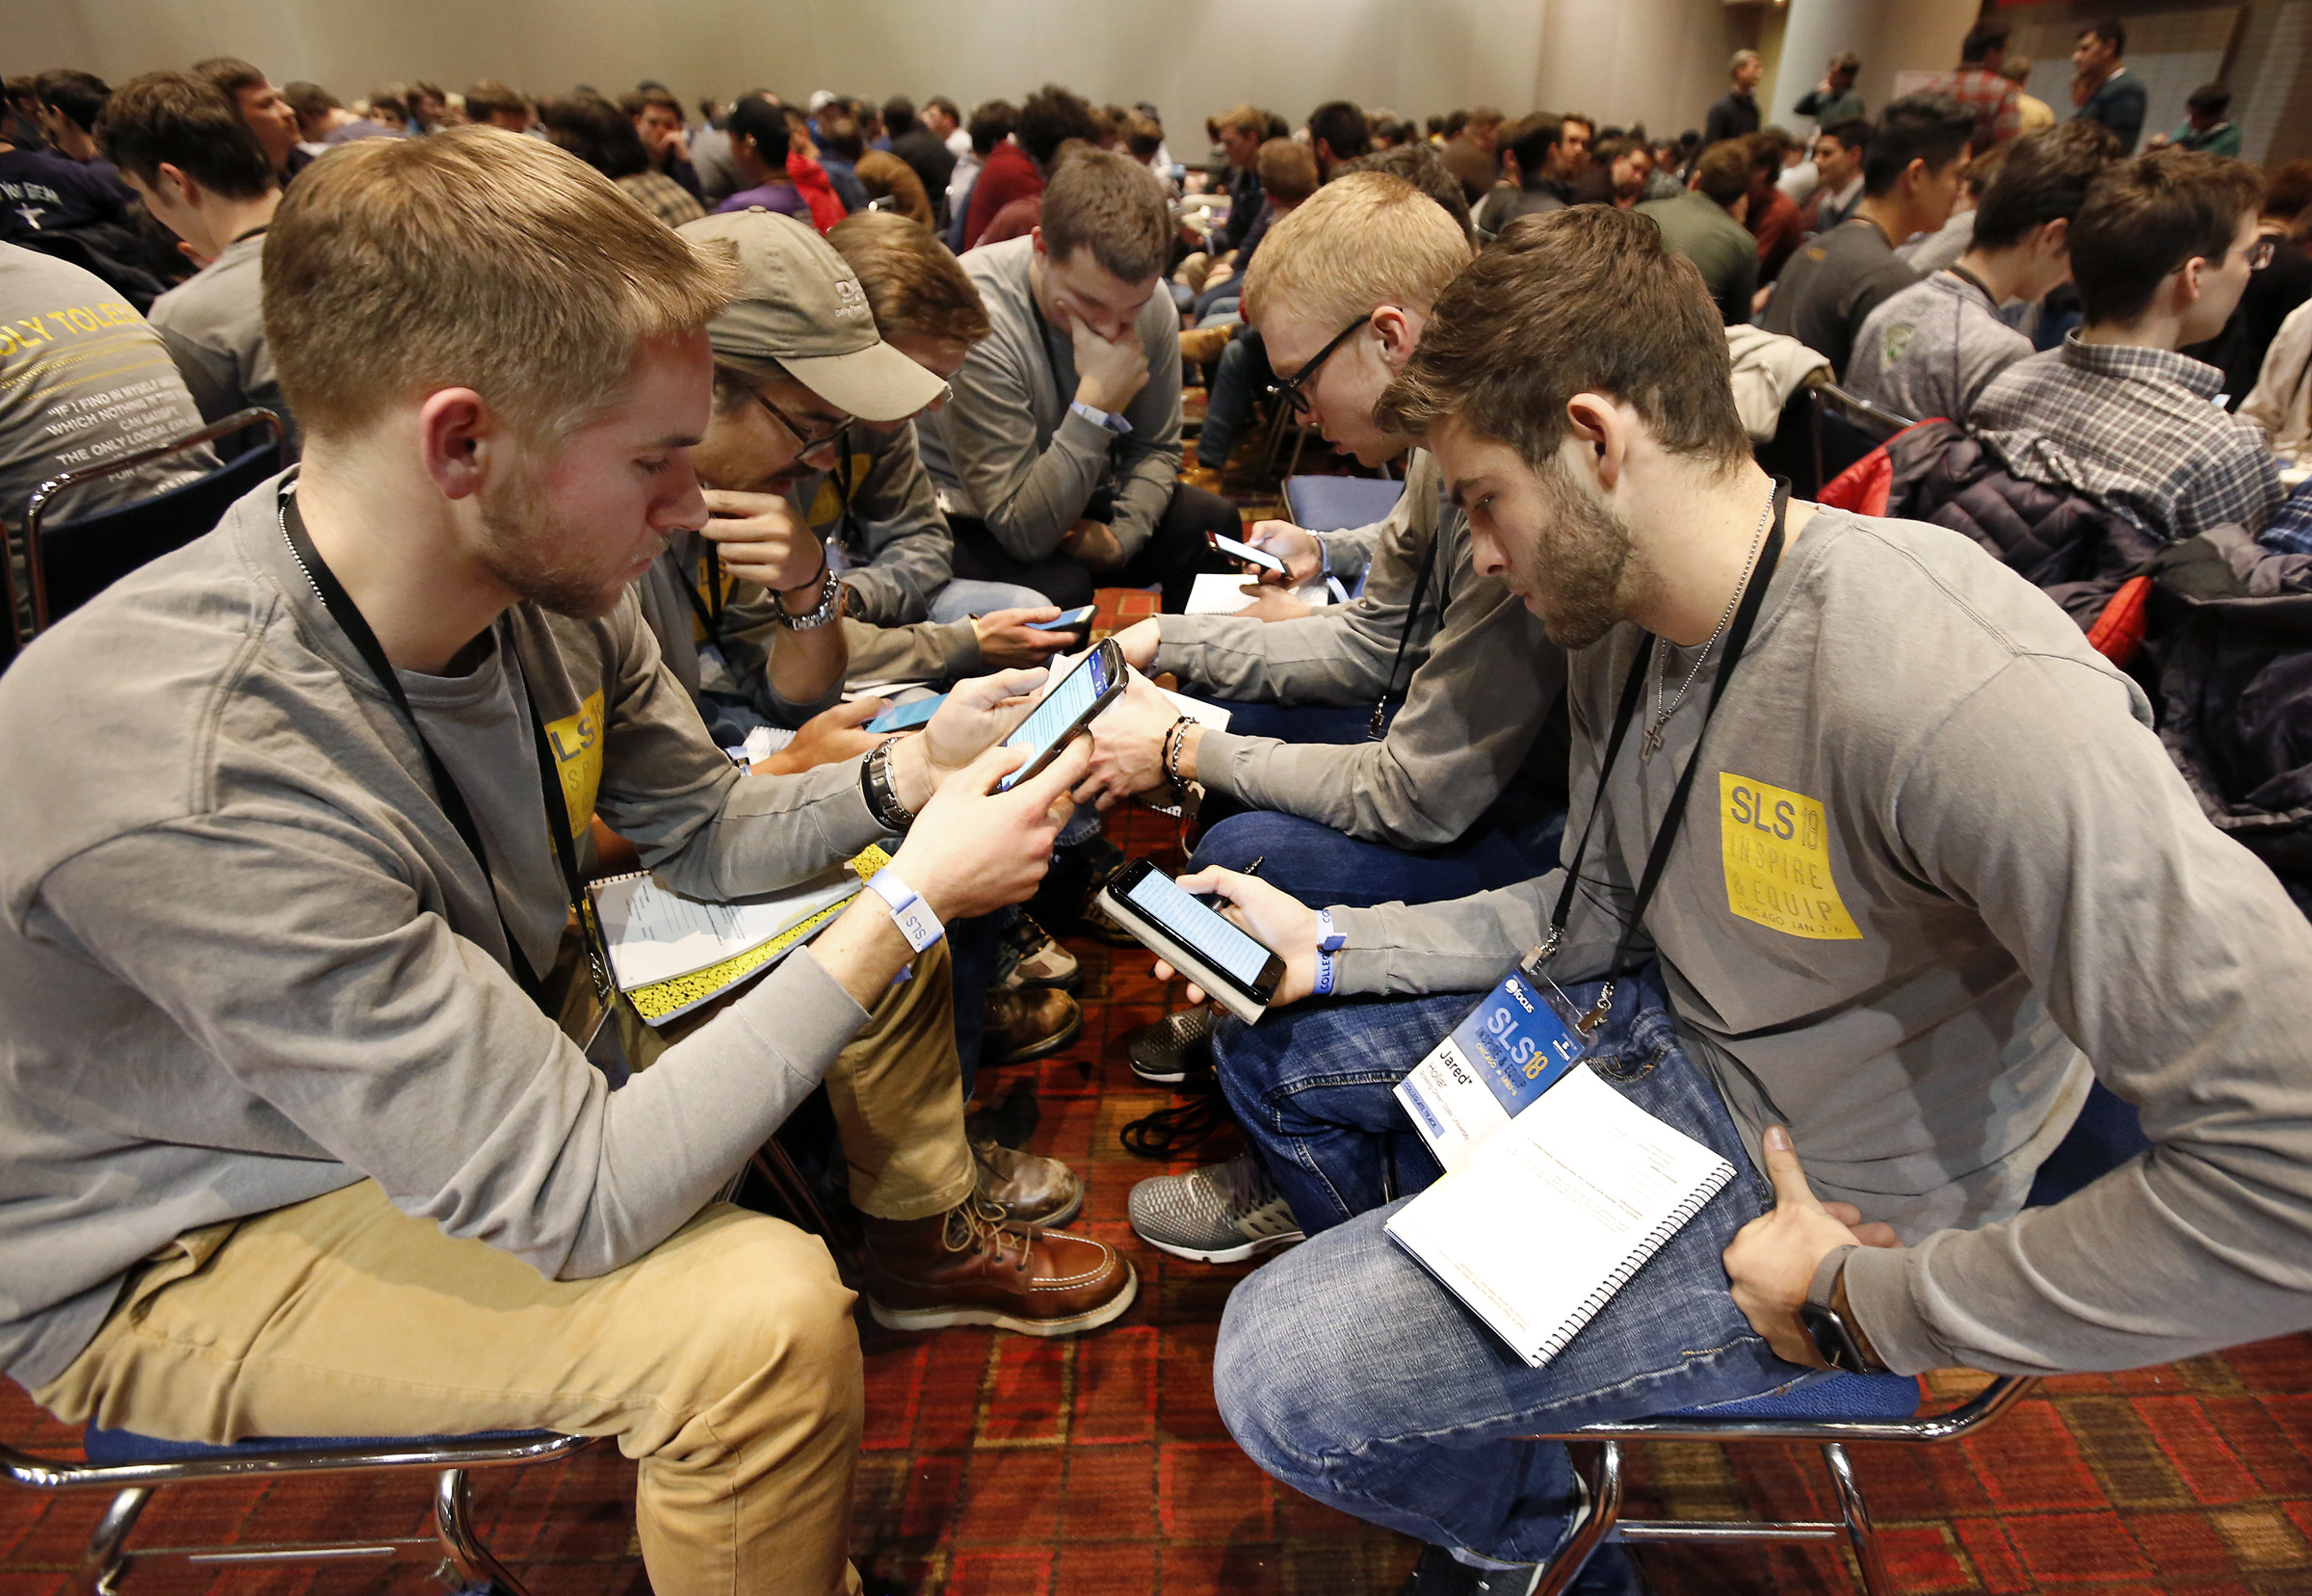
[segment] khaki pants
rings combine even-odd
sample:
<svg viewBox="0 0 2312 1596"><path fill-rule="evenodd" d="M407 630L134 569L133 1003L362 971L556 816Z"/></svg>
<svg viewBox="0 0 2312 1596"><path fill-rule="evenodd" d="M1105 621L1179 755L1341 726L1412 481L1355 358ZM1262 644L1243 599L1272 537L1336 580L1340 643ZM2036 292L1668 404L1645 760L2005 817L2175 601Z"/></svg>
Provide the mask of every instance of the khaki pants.
<svg viewBox="0 0 2312 1596"><path fill-rule="evenodd" d="M860 1356L847 1291L822 1241L776 1219L713 1206L633 1264L596 1279L549 1281L511 1255L399 1213L374 1182L364 1181L304 1203L186 1234L142 1269L90 1347L35 1398L62 1419L211 1444L259 1436L452 1433L536 1427L611 1437L640 1465L637 1512L645 1565L659 1596L825 1596L859 1588L846 1555L862 1400ZM960 1202L974 1183L957 1074L948 963L939 944L883 1000L827 1077L858 1207L880 1217L925 1217Z"/></svg>

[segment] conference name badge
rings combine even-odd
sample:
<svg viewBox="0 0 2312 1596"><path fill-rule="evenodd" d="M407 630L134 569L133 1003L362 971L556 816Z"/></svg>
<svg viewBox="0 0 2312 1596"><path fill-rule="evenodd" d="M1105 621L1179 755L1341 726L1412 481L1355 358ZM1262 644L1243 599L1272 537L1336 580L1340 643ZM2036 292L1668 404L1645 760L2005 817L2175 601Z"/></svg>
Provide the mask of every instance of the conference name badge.
<svg viewBox="0 0 2312 1596"><path fill-rule="evenodd" d="M1541 970L1537 949L1504 979L1394 1089L1421 1136L1448 1171L1458 1168L1484 1140L1542 1094L1589 1053L1592 1042L1576 1028L1581 1012Z"/></svg>

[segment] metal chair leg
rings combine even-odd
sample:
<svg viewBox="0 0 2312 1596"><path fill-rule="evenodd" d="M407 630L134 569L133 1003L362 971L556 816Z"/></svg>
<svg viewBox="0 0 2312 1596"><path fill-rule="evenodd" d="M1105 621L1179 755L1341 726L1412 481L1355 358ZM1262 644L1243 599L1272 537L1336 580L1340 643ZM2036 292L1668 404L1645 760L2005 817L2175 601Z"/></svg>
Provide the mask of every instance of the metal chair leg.
<svg viewBox="0 0 2312 1596"><path fill-rule="evenodd" d="M1880 1555L1870 1511L1844 1447L1837 1443L1825 1443L1822 1449L1837 1496L1841 1517L1856 1560L1866 1596L1893 1596L1893 1590Z"/></svg>
<svg viewBox="0 0 2312 1596"><path fill-rule="evenodd" d="M132 1487L117 1493L92 1533L74 1582L75 1590L83 1596L111 1596L116 1577L125 1563L124 1546L152 1493L147 1487Z"/></svg>
<svg viewBox="0 0 2312 1596"><path fill-rule="evenodd" d="M1601 1444L1596 1467L1586 1477L1590 1494L1589 1514L1563 1550L1543 1571L1532 1596L1560 1596L1577 1578L1592 1555L1612 1531L1619 1516L1623 1502L1618 1443L1609 1440Z"/></svg>
<svg viewBox="0 0 2312 1596"><path fill-rule="evenodd" d="M446 1469L438 1476L434 1494L435 1531L448 1558L443 1573L445 1584L452 1570L462 1579L463 1591L491 1590L498 1596L529 1596L524 1586L491 1555L473 1532L470 1522L470 1485L464 1469Z"/></svg>

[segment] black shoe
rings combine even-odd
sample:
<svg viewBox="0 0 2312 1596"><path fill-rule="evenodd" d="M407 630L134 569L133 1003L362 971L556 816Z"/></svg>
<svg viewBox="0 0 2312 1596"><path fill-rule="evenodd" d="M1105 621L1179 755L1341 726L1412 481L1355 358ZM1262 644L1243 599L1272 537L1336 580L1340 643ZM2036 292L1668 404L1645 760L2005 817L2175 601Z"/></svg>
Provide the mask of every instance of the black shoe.
<svg viewBox="0 0 2312 1596"><path fill-rule="evenodd" d="M1209 1004L1174 1012L1135 1035L1128 1046L1133 1072L1140 1081L1160 1085L1179 1085L1194 1076L1210 1074L1215 1067L1211 1045L1213 1010Z"/></svg>

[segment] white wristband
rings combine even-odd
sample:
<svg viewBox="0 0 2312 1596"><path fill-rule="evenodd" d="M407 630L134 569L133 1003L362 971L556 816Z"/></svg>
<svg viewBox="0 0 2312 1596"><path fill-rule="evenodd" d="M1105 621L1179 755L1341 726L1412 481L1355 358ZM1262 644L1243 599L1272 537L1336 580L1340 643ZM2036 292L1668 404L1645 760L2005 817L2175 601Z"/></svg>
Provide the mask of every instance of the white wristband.
<svg viewBox="0 0 2312 1596"><path fill-rule="evenodd" d="M868 878L866 885L886 903L895 925L914 952L920 953L941 939L944 928L924 900L888 866Z"/></svg>

